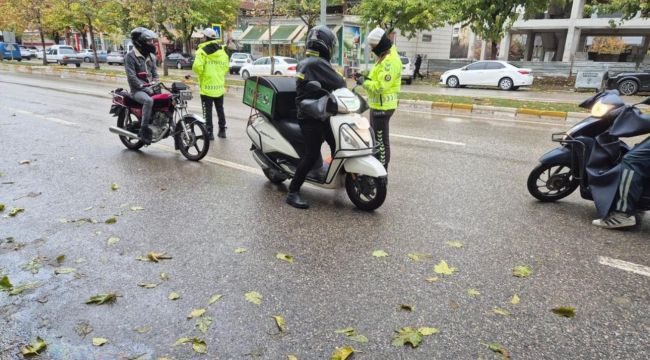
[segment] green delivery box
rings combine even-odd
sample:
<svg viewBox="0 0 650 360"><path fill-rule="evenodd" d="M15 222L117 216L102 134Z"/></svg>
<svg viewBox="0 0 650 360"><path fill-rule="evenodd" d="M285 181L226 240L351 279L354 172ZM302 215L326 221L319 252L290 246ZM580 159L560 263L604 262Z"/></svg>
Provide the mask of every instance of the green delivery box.
<svg viewBox="0 0 650 360"><path fill-rule="evenodd" d="M275 93L273 89L257 80L262 78L250 78L245 81L243 103L265 114L270 117L273 113L274 97Z"/></svg>
<svg viewBox="0 0 650 360"><path fill-rule="evenodd" d="M260 112L272 120L278 120L291 118L295 119L296 113L295 99L296 93L296 87L295 78L280 76L270 76L258 77L254 76L249 78L245 82L243 98L243 103Z"/></svg>

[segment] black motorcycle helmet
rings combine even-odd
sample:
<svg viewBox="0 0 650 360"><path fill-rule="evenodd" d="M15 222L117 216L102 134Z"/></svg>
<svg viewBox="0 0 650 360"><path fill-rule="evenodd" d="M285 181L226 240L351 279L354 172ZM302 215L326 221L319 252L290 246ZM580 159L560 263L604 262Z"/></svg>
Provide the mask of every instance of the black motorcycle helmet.
<svg viewBox="0 0 650 360"><path fill-rule="evenodd" d="M149 40L153 40L157 39L157 35L152 31L144 27L137 27L131 31L131 39L134 45L142 55L147 56L151 54L156 54L156 49L155 45L149 43Z"/></svg>
<svg viewBox="0 0 650 360"><path fill-rule="evenodd" d="M306 49L318 52L319 56L329 61L335 56L338 50L338 41L336 35L326 25L318 25L310 30L307 36Z"/></svg>

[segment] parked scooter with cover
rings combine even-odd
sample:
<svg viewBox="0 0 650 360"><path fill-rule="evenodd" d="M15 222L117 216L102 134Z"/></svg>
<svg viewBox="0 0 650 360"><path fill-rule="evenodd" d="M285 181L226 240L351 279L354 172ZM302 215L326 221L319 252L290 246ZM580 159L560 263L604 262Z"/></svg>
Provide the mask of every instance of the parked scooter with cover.
<svg viewBox="0 0 650 360"><path fill-rule="evenodd" d="M330 94L321 89L328 98L327 111L331 115L326 121L330 123L336 143L336 149L330 164L324 164L322 156L306 177L307 182L323 188L334 189L344 186L351 201L360 209L368 211L375 210L383 204L387 193L387 171L373 155L377 151L369 121L361 115L369 108L363 98L346 87L334 91ZM296 115L296 90L295 77L251 77L246 81L243 102L252 108L246 132L253 143L251 149L254 158L270 181L274 183L281 183L294 175L304 146L302 134ZM320 88L318 82L310 82L309 86Z"/></svg>
<svg viewBox="0 0 650 360"><path fill-rule="evenodd" d="M527 187L531 195L543 202L554 202L569 195L579 187L582 199L595 200L599 195L594 189L594 179L606 175L606 169L618 164L631 147L617 137L630 137L650 133L650 116L642 114L636 105L625 105L617 90L610 90L599 93L583 102L578 106L591 110L590 116L575 125L567 132L552 134L552 141L557 142L561 145L540 157L540 164L532 170L528 178ZM644 191L636 207L641 212L650 210L650 179L644 186ZM647 98L642 104L650 104L650 98ZM610 209L598 209L605 213Z"/></svg>

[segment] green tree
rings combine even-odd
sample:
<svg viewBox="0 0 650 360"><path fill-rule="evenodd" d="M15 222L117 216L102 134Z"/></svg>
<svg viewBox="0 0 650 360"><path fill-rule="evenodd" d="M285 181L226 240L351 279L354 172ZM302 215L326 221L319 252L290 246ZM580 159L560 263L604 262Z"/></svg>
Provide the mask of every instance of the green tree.
<svg viewBox="0 0 650 360"><path fill-rule="evenodd" d="M629 20L635 17L638 12L642 18L646 18L650 17L650 0L611 0L607 1L587 0L585 7L585 15L589 16L591 14L596 10L600 13L604 14L621 13L621 21Z"/></svg>
<svg viewBox="0 0 650 360"><path fill-rule="evenodd" d="M288 16L300 18L308 28L308 30L317 25L317 23L320 17L320 0L283 0L278 2L278 12L282 14L283 13ZM327 2L327 6L336 5L341 5L343 0L331 0Z"/></svg>
<svg viewBox="0 0 650 360"><path fill-rule="evenodd" d="M507 0L495 1L473 0L456 0L447 3L446 13L450 15L450 23L460 23L464 26L469 26L473 32L483 39L491 42L491 54L492 58L496 57L497 44L518 18L523 15L524 19L527 19L534 14L545 11L548 7L550 2L549 0Z"/></svg>
<svg viewBox="0 0 650 360"><path fill-rule="evenodd" d="M444 25L448 19L444 10L448 8L448 2L443 0L364 0L351 11L360 16L363 22L368 24L372 27L378 26L391 33L398 29L400 30L402 34L410 38L414 37L418 31L425 30L429 30Z"/></svg>
<svg viewBox="0 0 650 360"><path fill-rule="evenodd" d="M113 6L114 1L108 0L48 0L52 5L53 12L52 19L62 28L73 28L85 35L87 29L90 35L90 46L93 51L94 63L95 70L100 68L98 59L95 38L96 31L105 32L115 31L115 27L111 25L117 16L121 14L118 7Z"/></svg>
<svg viewBox="0 0 650 360"><path fill-rule="evenodd" d="M52 13L52 8L49 1L37 0L4 0L0 5L0 10L2 14L0 22L1 27L7 27L18 32L22 32L28 29L36 29L39 33L43 54L43 64L47 66L47 59L45 51L45 42L44 33L52 31L53 27L50 21Z"/></svg>

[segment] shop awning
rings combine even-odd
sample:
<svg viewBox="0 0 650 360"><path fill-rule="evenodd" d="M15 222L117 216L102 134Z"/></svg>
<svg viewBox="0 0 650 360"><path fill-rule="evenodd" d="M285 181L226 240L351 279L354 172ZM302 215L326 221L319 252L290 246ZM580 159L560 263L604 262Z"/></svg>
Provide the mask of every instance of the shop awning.
<svg viewBox="0 0 650 360"><path fill-rule="evenodd" d="M274 30L272 37L272 44L291 44L295 38L302 29L303 25L278 25ZM266 40L268 41L268 36Z"/></svg>
<svg viewBox="0 0 650 360"><path fill-rule="evenodd" d="M244 32L241 37L238 41L243 44L262 44L260 38L268 32L268 26L258 25L250 25Z"/></svg>
<svg viewBox="0 0 650 360"><path fill-rule="evenodd" d="M294 43L298 46L306 46L307 27L305 26L299 35L294 39ZM338 36L338 32L341 28L341 25L328 25L328 26L334 33L334 34Z"/></svg>
<svg viewBox="0 0 650 360"><path fill-rule="evenodd" d="M292 44L297 36L302 32L304 25L297 25L294 24L290 25L276 25L271 27L272 35L272 44L277 45L288 44ZM269 35L268 26L264 25L252 25L244 31L238 42L244 44L268 44L269 40Z"/></svg>

